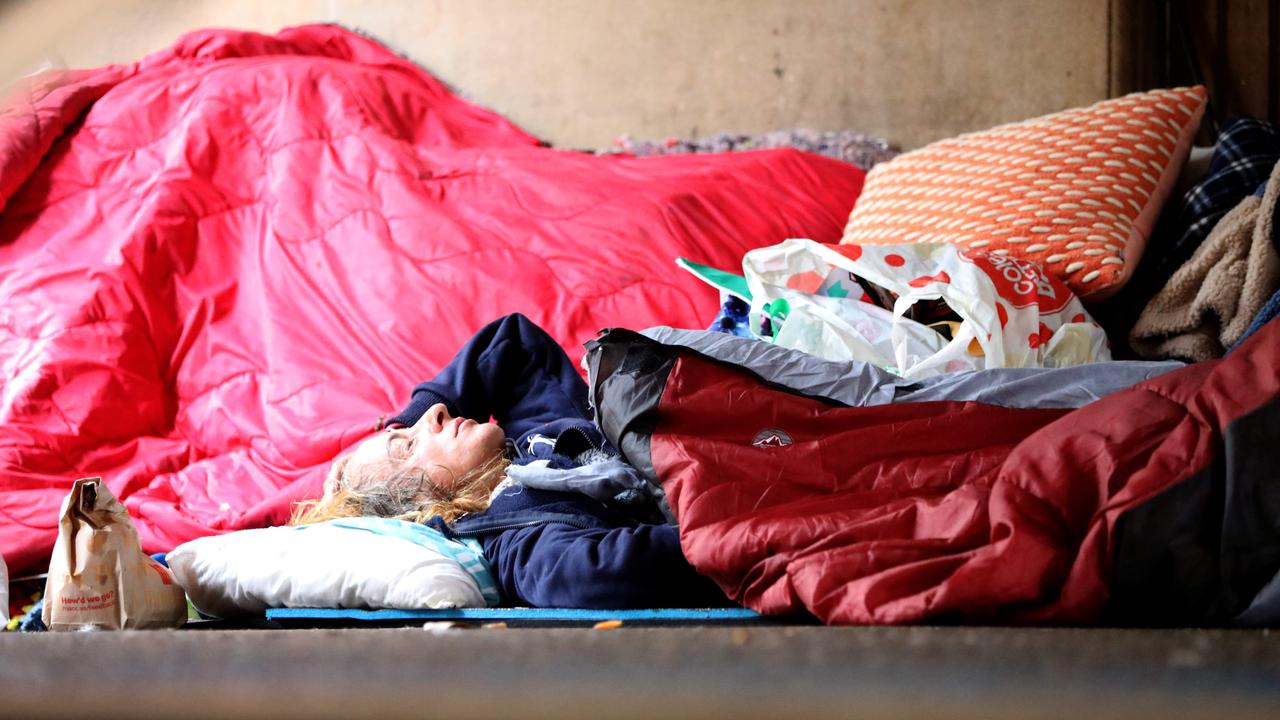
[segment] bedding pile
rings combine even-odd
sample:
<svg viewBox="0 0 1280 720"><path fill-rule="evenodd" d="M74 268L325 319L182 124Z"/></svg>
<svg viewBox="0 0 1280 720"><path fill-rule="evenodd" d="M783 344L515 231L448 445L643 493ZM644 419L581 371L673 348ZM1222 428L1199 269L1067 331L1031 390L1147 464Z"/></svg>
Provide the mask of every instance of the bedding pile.
<svg viewBox="0 0 1280 720"><path fill-rule="evenodd" d="M642 159L553 150L502 117L459 99L429 73L366 38L336 26L305 26L270 36L226 30L197 31L137 63L38 76L0 111L0 553L15 576L42 569L55 539L59 504L76 478L100 474L133 516L145 551L166 552L195 537L284 522L292 502L319 494L328 462L373 430L379 416L399 406L412 386L441 368L473 332L496 316L518 311L532 318L575 356L600 327L616 324L697 326L716 310L716 293L669 266L682 254L728 266L750 249L788 235L834 242L861 188L864 172L847 163L790 150Z"/></svg>
<svg viewBox="0 0 1280 720"><path fill-rule="evenodd" d="M585 365L597 423L623 456L628 488L677 526L685 558L736 602L766 615L808 613L827 623L971 622L1270 625L1280 623L1280 324L1280 263L1274 228L1280 180L1274 161L1237 166L1232 142L1213 151L1222 164L1191 191L1215 195L1170 251L1157 221L1178 183L1208 97L1203 87L1152 91L952 139L891 159L887 147L868 178L856 165L790 149L646 158L554 150L501 117L458 98L424 70L340 26L305 26L273 35L202 30L135 64L38 76L0 114L0 556L15 576L42 569L55 539L59 503L76 477L100 474L128 509L146 552L165 552L200 608L226 616L291 605L416 608L500 604L476 550L436 528L368 517L305 528L279 528L294 501L319 496L329 462L370 433L484 323L512 312L524 313ZM1151 361L1109 361L1123 301L1137 297L1135 344ZM510 473L528 488L567 480L533 470ZM1151 280L1177 254L1181 270Z"/></svg>

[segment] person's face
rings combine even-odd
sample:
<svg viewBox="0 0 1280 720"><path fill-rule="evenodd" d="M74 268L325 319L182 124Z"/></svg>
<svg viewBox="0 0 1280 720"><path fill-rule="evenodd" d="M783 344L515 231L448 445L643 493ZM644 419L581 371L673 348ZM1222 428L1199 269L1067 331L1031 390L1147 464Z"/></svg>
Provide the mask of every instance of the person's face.
<svg viewBox="0 0 1280 720"><path fill-rule="evenodd" d="M428 409L414 426L385 430L363 441L350 455L343 473L347 478L378 477L391 468L418 468L425 472L432 484L444 491L452 490L452 484L469 472L502 452L504 444L504 434L499 426L451 416L444 404L436 404Z"/></svg>

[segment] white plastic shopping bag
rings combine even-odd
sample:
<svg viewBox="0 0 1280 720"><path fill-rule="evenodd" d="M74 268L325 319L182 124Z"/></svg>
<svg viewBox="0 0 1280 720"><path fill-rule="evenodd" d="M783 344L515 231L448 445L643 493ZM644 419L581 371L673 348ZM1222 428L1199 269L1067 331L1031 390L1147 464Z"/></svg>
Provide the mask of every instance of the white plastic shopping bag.
<svg viewBox="0 0 1280 720"><path fill-rule="evenodd" d="M775 343L833 360L855 360L873 363L907 378L920 378L940 373L999 367L1061 367L1110 359L1105 332L1088 315L1078 298L1059 280L1037 264L997 254L966 250L950 244L828 245L804 239L792 239L747 253L742 262L752 305L751 328L757 331L769 320ZM942 308L954 320L927 325L907 317L920 302Z"/></svg>

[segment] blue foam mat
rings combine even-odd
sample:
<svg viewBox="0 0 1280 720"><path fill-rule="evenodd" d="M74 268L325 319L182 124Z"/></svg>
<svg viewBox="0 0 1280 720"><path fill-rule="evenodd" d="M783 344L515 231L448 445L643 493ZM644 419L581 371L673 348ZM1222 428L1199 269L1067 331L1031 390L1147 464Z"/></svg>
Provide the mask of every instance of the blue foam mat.
<svg viewBox="0 0 1280 720"><path fill-rule="evenodd" d="M739 608L602 610L563 608L476 608L405 610L376 610L313 608L273 608L266 611L267 620L324 620L395 621L406 620L429 621L470 620L498 622L503 621L603 621L607 620L672 622L677 621L690 621L705 622L758 620L764 617L751 610Z"/></svg>

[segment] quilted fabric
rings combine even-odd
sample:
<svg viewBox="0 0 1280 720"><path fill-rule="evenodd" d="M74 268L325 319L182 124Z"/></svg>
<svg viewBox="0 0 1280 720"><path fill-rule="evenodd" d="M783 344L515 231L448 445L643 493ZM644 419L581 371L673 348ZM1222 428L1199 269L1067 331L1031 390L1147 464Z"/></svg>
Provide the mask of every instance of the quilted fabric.
<svg viewBox="0 0 1280 720"><path fill-rule="evenodd" d="M664 158L600 157L551 149L503 118L458 98L425 71L375 43L336 26L306 26L270 36L223 30L198 31L138 63L43 77L0 114L0 550L15 574L39 568L53 545L59 503L76 477L100 474L132 514L147 552L165 551L195 537L281 521L294 500L318 493L327 463L403 403L413 384L433 375L478 327L498 316L519 310L545 328L578 359L582 343L604 326L701 325L716 312L716 294L671 264L682 254L729 267L751 248L797 235L835 242L864 176L846 163L788 150Z"/></svg>
<svg viewBox="0 0 1280 720"><path fill-rule="evenodd" d="M1066 282L1075 293L1086 300L1100 300L1120 289L1134 270L1161 209L1186 158L1206 104L1206 91L1200 86L1135 94L935 143L876 166L869 174L866 191L849 217L842 243L889 244L908 242L947 242L1037 261Z"/></svg>

